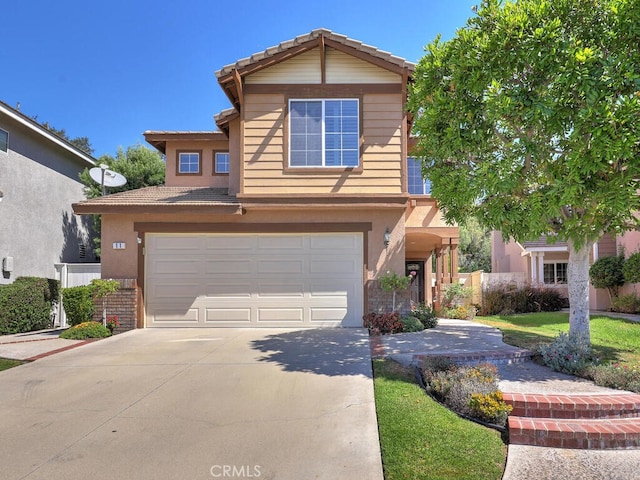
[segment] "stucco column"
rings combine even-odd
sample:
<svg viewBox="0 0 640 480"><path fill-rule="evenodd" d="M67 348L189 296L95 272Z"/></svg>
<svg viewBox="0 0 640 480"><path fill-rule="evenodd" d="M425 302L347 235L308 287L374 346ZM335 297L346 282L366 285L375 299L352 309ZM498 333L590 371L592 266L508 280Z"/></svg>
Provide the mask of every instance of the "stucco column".
<svg viewBox="0 0 640 480"><path fill-rule="evenodd" d="M538 283L537 282L538 275L537 272L537 253L535 252L531 252L530 255L530 262L531 276L530 280L532 284Z"/></svg>
<svg viewBox="0 0 640 480"><path fill-rule="evenodd" d="M450 260L451 264L451 277L452 283L459 283L458 262L458 248L457 239L451 239L451 243L450 248L451 256Z"/></svg>
<svg viewBox="0 0 640 480"><path fill-rule="evenodd" d="M435 250L436 262L436 272L435 293L434 304L437 309L440 303L441 290L443 281L443 248L439 248Z"/></svg>
<svg viewBox="0 0 640 480"><path fill-rule="evenodd" d="M432 271L433 267L433 263L432 259L433 257L433 252L427 257L424 263L424 283L423 287L425 291L425 303L428 305L432 304L433 300L433 291L432 287L433 279L433 273Z"/></svg>
<svg viewBox="0 0 640 480"><path fill-rule="evenodd" d="M538 275L539 283L542 284L544 283L544 252L539 252L538 255Z"/></svg>
<svg viewBox="0 0 640 480"><path fill-rule="evenodd" d="M447 244L446 246L442 248L442 254L443 276L443 283L451 283L450 256L449 257L450 251ZM448 257L449 258L445 258L445 256Z"/></svg>

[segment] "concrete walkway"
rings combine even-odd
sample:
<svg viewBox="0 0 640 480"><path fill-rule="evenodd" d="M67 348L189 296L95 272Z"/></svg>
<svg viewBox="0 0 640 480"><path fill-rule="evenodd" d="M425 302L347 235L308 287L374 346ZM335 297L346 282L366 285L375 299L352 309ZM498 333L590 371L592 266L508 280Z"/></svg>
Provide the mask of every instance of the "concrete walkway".
<svg viewBox="0 0 640 480"><path fill-rule="evenodd" d="M562 480L566 479L597 480L629 480L638 477L640 470L640 450L581 450L509 445L508 458L503 480ZM380 343L376 352L409 366L422 356L437 355L453 355L468 358L477 355L484 357L491 356L498 358L521 351L515 347L504 344L500 330L479 323L460 320L441 320L436 328L415 333L408 333L379 337ZM620 393L616 390L600 387L586 380L556 372L530 361L512 364L498 363L501 390L506 393L557 394L597 394Z"/></svg>
<svg viewBox="0 0 640 480"><path fill-rule="evenodd" d="M0 336L0 358L4 358L16 360L32 361L73 348L78 347L90 342L82 340L69 340L59 338L60 333L65 329L52 329L40 331Z"/></svg>

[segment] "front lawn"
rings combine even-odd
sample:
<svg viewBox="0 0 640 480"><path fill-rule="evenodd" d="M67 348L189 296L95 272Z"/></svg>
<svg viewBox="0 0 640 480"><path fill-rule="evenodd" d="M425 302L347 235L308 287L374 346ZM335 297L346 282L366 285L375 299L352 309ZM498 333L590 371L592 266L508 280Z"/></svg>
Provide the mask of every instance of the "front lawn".
<svg viewBox="0 0 640 480"><path fill-rule="evenodd" d="M23 362L16 360L15 360L0 358L0 371L8 369L22 364Z"/></svg>
<svg viewBox="0 0 640 480"><path fill-rule="evenodd" d="M410 371L390 360L373 360L375 397L384 472L386 480L450 479L489 480L499 480L502 476L506 459L507 448L498 432L462 419L430 398L420 387Z"/></svg>
<svg viewBox="0 0 640 480"><path fill-rule="evenodd" d="M548 312L544 313L522 314L503 316L499 315L482 317L476 316L475 321L495 327L502 331L505 343L519 347L533 349L541 343L549 343L561 332L569 332L569 314L562 312ZM632 366L640 366L640 324L624 320L602 316L592 316L590 321L592 346L595 352L603 362L612 361L618 362Z"/></svg>

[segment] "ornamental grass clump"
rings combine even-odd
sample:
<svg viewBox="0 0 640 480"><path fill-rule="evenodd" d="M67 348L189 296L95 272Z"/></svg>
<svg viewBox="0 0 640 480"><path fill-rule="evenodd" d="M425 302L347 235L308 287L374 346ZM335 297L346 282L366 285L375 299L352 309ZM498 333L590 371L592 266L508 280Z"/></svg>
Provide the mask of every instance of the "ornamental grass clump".
<svg viewBox="0 0 640 480"><path fill-rule="evenodd" d="M583 373L588 366L597 363L597 359L594 355L589 340L585 337L578 335L571 335L561 332L557 338L549 344L539 346L538 349L542 357L544 364L556 371L574 375L579 375Z"/></svg>

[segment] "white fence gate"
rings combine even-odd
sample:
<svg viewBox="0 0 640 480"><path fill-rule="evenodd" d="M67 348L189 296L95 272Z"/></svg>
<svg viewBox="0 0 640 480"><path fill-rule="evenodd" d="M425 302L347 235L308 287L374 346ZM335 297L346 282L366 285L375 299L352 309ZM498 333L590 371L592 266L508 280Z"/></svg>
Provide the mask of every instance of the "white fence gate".
<svg viewBox="0 0 640 480"><path fill-rule="evenodd" d="M73 264L63 263L61 264L55 264L56 274L56 279L60 281L61 288L88 285L93 279L97 279L101 277L101 264L91 263ZM66 317L61 298L57 308L56 318L54 322L54 326L67 327Z"/></svg>

